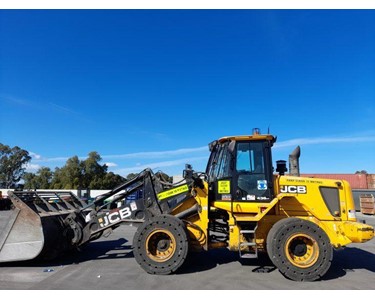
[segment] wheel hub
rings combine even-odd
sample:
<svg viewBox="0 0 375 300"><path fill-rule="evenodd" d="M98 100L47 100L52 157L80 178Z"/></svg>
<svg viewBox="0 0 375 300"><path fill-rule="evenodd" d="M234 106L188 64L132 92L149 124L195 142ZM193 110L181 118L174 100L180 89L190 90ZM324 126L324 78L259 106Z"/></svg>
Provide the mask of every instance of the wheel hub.
<svg viewBox="0 0 375 300"><path fill-rule="evenodd" d="M301 257L302 256L304 256L307 252L307 246L303 240L295 240L291 242L290 249L293 255Z"/></svg>
<svg viewBox="0 0 375 300"><path fill-rule="evenodd" d="M164 262L171 258L174 254L176 250L176 241L172 233L167 230L161 229L155 229L149 234L146 240L146 253L149 258L157 262Z"/></svg>
<svg viewBox="0 0 375 300"><path fill-rule="evenodd" d="M170 241L166 240L160 240L157 244L157 250L160 251L164 251L168 249L170 244Z"/></svg>
<svg viewBox="0 0 375 300"><path fill-rule="evenodd" d="M291 263L299 268L306 268L310 267L315 264L319 257L319 248L317 243L315 239L306 234L298 233L293 235L288 238L285 244L285 252L286 256L290 263Z"/></svg>

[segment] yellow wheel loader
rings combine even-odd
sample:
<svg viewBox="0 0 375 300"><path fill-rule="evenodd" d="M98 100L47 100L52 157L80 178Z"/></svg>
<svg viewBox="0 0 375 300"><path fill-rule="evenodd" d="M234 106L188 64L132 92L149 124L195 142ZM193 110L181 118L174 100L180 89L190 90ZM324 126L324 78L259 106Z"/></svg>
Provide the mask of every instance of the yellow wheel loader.
<svg viewBox="0 0 375 300"><path fill-rule="evenodd" d="M276 140L273 135L256 132L251 135L223 137L209 144L210 156L205 173L194 172L191 166L187 164L183 174L184 180L174 185L164 181L162 176L147 169L140 173L133 179L109 192L99 196L90 204L67 192L9 191L10 206L0 212L0 262L27 260L37 258L52 258L67 250L78 247L100 237L104 232L109 232L125 222L136 224L137 228L133 241L133 253L138 264L147 272L153 274L170 274L179 269L190 251L201 251L224 247L237 252L241 258L257 258L259 252L266 252L273 263L285 277L298 281L313 281L322 277L330 267L334 250L352 243L361 243L371 240L374 235L374 228L356 221L355 208L350 187L347 181L299 177L299 147L291 154L289 164L290 172L286 176L286 161L277 161L276 174L272 165L271 149ZM114 209L108 209L108 201L113 204Z"/></svg>

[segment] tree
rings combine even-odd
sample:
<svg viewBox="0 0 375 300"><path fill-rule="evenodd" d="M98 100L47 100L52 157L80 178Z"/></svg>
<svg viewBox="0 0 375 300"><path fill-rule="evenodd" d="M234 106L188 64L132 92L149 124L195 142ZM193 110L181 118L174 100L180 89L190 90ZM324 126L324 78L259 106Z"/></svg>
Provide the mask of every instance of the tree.
<svg viewBox="0 0 375 300"><path fill-rule="evenodd" d="M83 188L96 189L111 189L127 181L122 177L112 172L108 173L107 171L108 167L104 164L99 164L102 159L97 152L93 151L88 154L88 158L84 160L80 160L77 156L68 159L65 165L61 168L56 168L51 181L50 188L55 189L79 189Z"/></svg>
<svg viewBox="0 0 375 300"><path fill-rule="evenodd" d="M53 173L49 167L42 167L35 173L30 173L26 172L22 175L25 182L24 188L29 189L83 189L87 188L92 189L112 189L125 182L126 182L126 179L119 175L112 172L108 172L108 166L105 164L99 164L102 159L98 152L93 151L88 154L87 159L81 160L76 156L69 158L64 166L60 168L56 167ZM128 176L135 176L138 174L130 174Z"/></svg>
<svg viewBox="0 0 375 300"><path fill-rule="evenodd" d="M73 156L67 160L66 164L61 168L56 168L52 181L51 186L54 189L77 189L83 187L82 182L83 184L83 177L81 163L78 156Z"/></svg>
<svg viewBox="0 0 375 300"><path fill-rule="evenodd" d="M159 178L160 180L170 183L174 182L173 181L173 177L172 177L165 173L161 171L157 172L156 174Z"/></svg>
<svg viewBox="0 0 375 300"><path fill-rule="evenodd" d="M356 171L355 174L367 174L369 173L365 170L360 170L362 171Z"/></svg>
<svg viewBox="0 0 375 300"><path fill-rule="evenodd" d="M128 181L134 178L139 174L135 173L130 173L126 176L126 180L128 180Z"/></svg>
<svg viewBox="0 0 375 300"><path fill-rule="evenodd" d="M47 189L51 188L51 184L53 176L53 172L47 167L41 167L37 172L36 174L26 172L23 177L25 183L24 184L24 188L27 189Z"/></svg>
<svg viewBox="0 0 375 300"><path fill-rule="evenodd" d="M37 175L34 173L29 172L25 172L23 176L24 184L24 188L27 189L38 189L39 187Z"/></svg>
<svg viewBox="0 0 375 300"><path fill-rule="evenodd" d="M103 181L107 173L108 168L105 164L100 166L99 162L102 160L100 156L97 152L93 151L88 154L88 158L81 162L82 171L83 179L82 181L83 187L87 187L91 189L104 189Z"/></svg>
<svg viewBox="0 0 375 300"><path fill-rule="evenodd" d="M14 188L19 181L22 177L24 175L27 163L31 160L28 151L24 150L17 146L11 148L7 145L0 143L0 186L4 188Z"/></svg>
<svg viewBox="0 0 375 300"><path fill-rule="evenodd" d="M127 180L121 176L112 172L110 172L105 175L105 176L102 183L103 189L113 189L118 186L126 182Z"/></svg>
<svg viewBox="0 0 375 300"><path fill-rule="evenodd" d="M57 167L56 167L54 172L53 175L52 181L50 186L52 190L53 189L62 189L63 184L62 181L62 173L61 168Z"/></svg>
<svg viewBox="0 0 375 300"><path fill-rule="evenodd" d="M40 187L38 188L43 189L49 189L52 180L53 174L50 168L46 167L41 167L37 172L38 179Z"/></svg>

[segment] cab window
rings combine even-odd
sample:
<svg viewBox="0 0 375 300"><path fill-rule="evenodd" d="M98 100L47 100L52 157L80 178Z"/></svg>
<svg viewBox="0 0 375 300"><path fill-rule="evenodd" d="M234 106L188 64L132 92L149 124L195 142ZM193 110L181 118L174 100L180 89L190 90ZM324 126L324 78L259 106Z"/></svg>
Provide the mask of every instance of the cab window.
<svg viewBox="0 0 375 300"><path fill-rule="evenodd" d="M264 142L258 142L252 141L250 142L238 142L236 146L236 170L237 174L236 187L236 199L241 200L251 201L258 200L270 200L270 185L267 180L267 175L265 171Z"/></svg>
<svg viewBox="0 0 375 300"><path fill-rule="evenodd" d="M242 173L240 172L247 173L258 173L256 174L264 173L264 168L263 149L262 144L258 143L237 143L237 159L236 168L237 172Z"/></svg>

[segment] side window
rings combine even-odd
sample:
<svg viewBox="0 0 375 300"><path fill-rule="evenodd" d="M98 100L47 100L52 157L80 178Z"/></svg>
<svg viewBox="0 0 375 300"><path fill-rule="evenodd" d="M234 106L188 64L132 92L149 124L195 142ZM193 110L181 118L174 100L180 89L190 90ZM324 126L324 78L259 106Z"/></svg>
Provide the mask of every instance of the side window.
<svg viewBox="0 0 375 300"><path fill-rule="evenodd" d="M215 168L217 168L218 162L219 151L219 147L217 144L213 150L212 150L209 161L208 167L206 172L207 172L209 179L209 180L211 183L214 179L215 181Z"/></svg>
<svg viewBox="0 0 375 300"><path fill-rule="evenodd" d="M214 164L213 165L211 170L210 168L210 176L213 175L213 178L219 179L224 178L229 176L229 172L230 172L229 168L230 164L230 156L228 153L228 144L224 144L219 146L217 150L218 152L215 156L214 160Z"/></svg>
<svg viewBox="0 0 375 300"><path fill-rule="evenodd" d="M219 179L224 178L229 176L230 154L229 156L228 150L226 145L222 150L222 152L220 166L218 170L217 178Z"/></svg>
<svg viewBox="0 0 375 300"><path fill-rule="evenodd" d="M215 163L214 161L215 165L213 167L213 177L216 178L217 178L218 174L218 170L220 169L221 160L222 156L222 147L219 146L218 153L216 156Z"/></svg>

